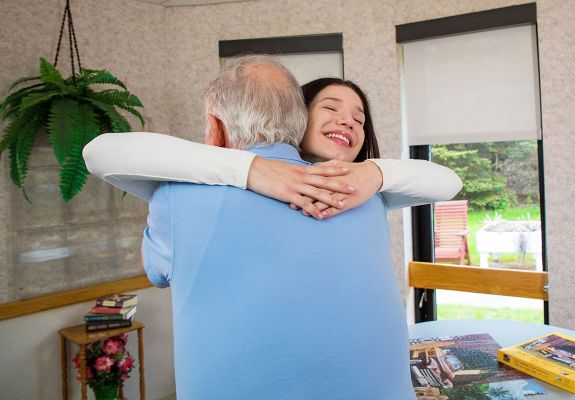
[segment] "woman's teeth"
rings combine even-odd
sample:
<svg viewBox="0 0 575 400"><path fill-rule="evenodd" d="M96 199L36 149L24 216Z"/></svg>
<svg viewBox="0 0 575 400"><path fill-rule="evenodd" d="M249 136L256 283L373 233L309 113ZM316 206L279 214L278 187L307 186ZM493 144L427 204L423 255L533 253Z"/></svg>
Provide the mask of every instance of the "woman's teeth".
<svg viewBox="0 0 575 400"><path fill-rule="evenodd" d="M342 135L334 133L329 133L325 135L328 138L333 138L338 139L345 142L348 146L351 146L350 140L346 137Z"/></svg>

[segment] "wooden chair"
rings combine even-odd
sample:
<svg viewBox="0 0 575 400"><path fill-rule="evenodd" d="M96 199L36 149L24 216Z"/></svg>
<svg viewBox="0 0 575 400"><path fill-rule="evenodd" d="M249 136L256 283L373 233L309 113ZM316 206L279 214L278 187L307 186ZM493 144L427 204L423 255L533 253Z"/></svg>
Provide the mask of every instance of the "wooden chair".
<svg viewBox="0 0 575 400"><path fill-rule="evenodd" d="M470 259L467 238L468 233L467 228L468 200L462 200L458 201L437 202L434 206L435 236L435 261L448 262L453 262L459 264L465 264L470 265Z"/></svg>
<svg viewBox="0 0 575 400"><path fill-rule="evenodd" d="M427 308L423 304L430 301L429 290L437 289L485 294L535 299L548 301L548 272L472 267L474 266L440 264L410 261L409 266L409 286L418 289L422 289L418 295L417 304L420 309Z"/></svg>
<svg viewBox="0 0 575 400"><path fill-rule="evenodd" d="M491 268L485 268L454 265L446 265L411 261L409 265L409 285L414 288L429 289L439 289L489 294L536 299L548 301L547 272L514 270Z"/></svg>

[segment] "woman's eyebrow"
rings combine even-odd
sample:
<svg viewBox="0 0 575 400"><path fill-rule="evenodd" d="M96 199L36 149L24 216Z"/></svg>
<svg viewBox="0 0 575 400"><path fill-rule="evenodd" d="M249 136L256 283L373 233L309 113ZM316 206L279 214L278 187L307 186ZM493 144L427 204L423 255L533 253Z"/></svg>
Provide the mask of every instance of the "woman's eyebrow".
<svg viewBox="0 0 575 400"><path fill-rule="evenodd" d="M326 100L331 100L339 102L343 102L343 100L339 98L331 97L326 97L319 100L320 102ZM364 110L359 106L356 106L357 111L361 112L361 113L365 114Z"/></svg>

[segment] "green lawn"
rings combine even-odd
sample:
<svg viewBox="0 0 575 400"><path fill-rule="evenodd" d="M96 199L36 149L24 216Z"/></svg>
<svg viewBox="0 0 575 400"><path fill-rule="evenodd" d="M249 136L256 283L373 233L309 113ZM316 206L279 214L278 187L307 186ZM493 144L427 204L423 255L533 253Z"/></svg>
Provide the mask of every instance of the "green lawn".
<svg viewBox="0 0 575 400"><path fill-rule="evenodd" d="M476 233L484 224L487 218L495 219L496 215L500 215L502 219L509 220L527 220L528 216L532 221L536 220L540 220L540 210L539 206L525 206L521 207L509 208L503 211L469 211L468 216L468 242L472 265L479 265L479 255L476 249ZM516 255L512 253L510 254L502 254L500 260L503 261L510 261L516 259ZM525 260L533 260L528 254Z"/></svg>
<svg viewBox="0 0 575 400"><path fill-rule="evenodd" d="M543 309L539 310L535 309L500 307L502 308L480 307L468 305L452 304L437 304L437 320L464 319L486 319L509 320L523 321L537 323L544 323Z"/></svg>

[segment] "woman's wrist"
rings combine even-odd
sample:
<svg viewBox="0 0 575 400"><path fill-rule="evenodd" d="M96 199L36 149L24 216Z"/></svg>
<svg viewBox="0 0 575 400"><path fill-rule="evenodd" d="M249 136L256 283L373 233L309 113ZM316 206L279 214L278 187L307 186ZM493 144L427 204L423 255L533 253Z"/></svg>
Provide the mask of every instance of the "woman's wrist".
<svg viewBox="0 0 575 400"><path fill-rule="evenodd" d="M383 187L385 177L382 169L378 163L370 159L369 159L362 162L361 164L364 164L364 166L369 173L370 179L369 178L370 185L370 189L374 189L374 193L381 191Z"/></svg>

